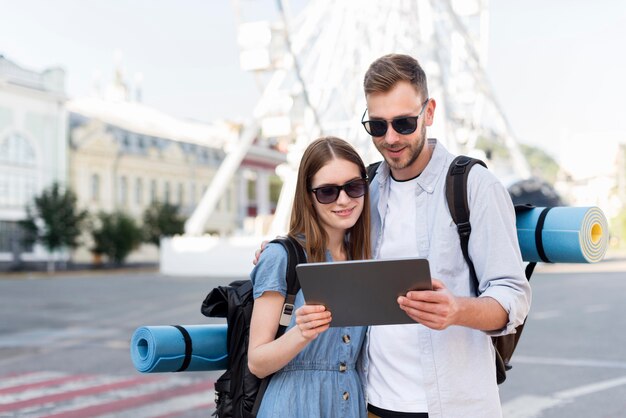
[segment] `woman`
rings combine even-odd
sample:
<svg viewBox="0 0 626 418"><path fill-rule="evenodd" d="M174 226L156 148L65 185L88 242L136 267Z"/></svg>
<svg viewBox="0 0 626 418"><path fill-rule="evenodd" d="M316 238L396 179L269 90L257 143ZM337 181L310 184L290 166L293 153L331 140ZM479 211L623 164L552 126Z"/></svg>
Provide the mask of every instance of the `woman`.
<svg viewBox="0 0 626 418"><path fill-rule="evenodd" d="M285 270L287 261L287 252L279 244L269 244L262 253L251 277L254 287L255 302L251 322L248 362L251 372L261 378L274 374L264 395L257 417L363 417L367 415L362 383L355 366L367 327L329 328L333 317L322 305L305 305L301 290L296 297L296 314L286 332L279 338L275 339L286 290ZM324 137L312 142L305 151L300 164L291 216L289 235L300 240L310 262L339 261L371 258L369 202L365 166L357 153L346 141L333 137Z"/></svg>

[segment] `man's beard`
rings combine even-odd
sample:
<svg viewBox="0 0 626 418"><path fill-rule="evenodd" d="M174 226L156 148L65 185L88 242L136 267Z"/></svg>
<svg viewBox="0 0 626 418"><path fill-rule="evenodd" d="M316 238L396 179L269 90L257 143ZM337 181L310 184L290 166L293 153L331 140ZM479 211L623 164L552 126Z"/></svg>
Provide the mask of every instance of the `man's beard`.
<svg viewBox="0 0 626 418"><path fill-rule="evenodd" d="M418 142L415 149L411 146L406 146L410 152L410 154L405 162L400 161L390 158L386 161L388 165L392 168L397 170L401 170L406 168L412 165L417 160L423 149L426 141L426 128L423 124L418 135ZM382 149L390 149L384 147ZM384 156L386 154L380 153Z"/></svg>

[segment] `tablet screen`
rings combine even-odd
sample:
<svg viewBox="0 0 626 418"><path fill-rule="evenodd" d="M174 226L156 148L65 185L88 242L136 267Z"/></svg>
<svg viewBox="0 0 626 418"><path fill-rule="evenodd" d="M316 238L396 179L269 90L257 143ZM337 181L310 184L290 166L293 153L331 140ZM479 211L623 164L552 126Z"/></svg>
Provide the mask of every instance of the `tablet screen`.
<svg viewBox="0 0 626 418"><path fill-rule="evenodd" d="M384 260L366 260L299 264L296 269L306 304L324 304L332 313L331 327L382 325L416 323L399 308L397 297L405 294L410 290L430 290L432 287L428 260L420 258L404 258Z"/></svg>

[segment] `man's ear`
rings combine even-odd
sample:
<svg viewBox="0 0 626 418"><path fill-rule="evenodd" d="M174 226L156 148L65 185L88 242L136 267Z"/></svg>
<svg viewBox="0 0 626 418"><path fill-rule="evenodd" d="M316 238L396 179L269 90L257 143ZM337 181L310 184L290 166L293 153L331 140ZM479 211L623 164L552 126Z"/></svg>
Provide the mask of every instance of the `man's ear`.
<svg viewBox="0 0 626 418"><path fill-rule="evenodd" d="M433 124L436 105L436 103L435 99L430 98L428 103L424 112L425 116L425 124L426 126L430 126Z"/></svg>

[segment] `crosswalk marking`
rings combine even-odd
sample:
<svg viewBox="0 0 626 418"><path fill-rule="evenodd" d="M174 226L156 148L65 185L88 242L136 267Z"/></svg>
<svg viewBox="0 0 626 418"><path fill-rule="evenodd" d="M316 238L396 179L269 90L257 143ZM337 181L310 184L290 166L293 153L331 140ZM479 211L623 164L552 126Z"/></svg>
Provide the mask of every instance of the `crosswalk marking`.
<svg viewBox="0 0 626 418"><path fill-rule="evenodd" d="M86 379L90 376L84 375L72 375L66 376L52 377L45 379L34 381L24 383L7 387L0 389L0 403L2 403L1 396L4 394L20 392L22 393L27 390L32 389L44 387L54 385L59 385L65 383L71 382L77 380L81 380Z"/></svg>
<svg viewBox="0 0 626 418"><path fill-rule="evenodd" d="M120 376L98 375L75 375L53 372L37 372L5 376L0 376L0 418L18 417L37 418L79 418L95 417L118 418L123 417L156 418L175 417L179 415L205 417L214 409L213 396L213 382L198 374L163 374Z"/></svg>
<svg viewBox="0 0 626 418"><path fill-rule="evenodd" d="M202 393L176 397L154 404L149 404L132 410L127 413L129 417L158 418L165 418L176 417L179 413L193 410L204 411L203 416L208 416L207 412L215 407L214 402L211 401L212 395L207 396L206 391ZM118 412L113 413L100 416L100 418L120 418L124 416Z"/></svg>
<svg viewBox="0 0 626 418"><path fill-rule="evenodd" d="M59 384L54 383L55 379L49 380L50 384L45 386L46 381L42 382L34 387L30 387L30 385L22 385L29 387L24 390L11 394L0 394L0 412L12 408L34 404L39 404L49 402L56 402L82 394L94 391L105 390L110 386L114 386L119 384L124 385L125 377L99 376L90 376L83 379L70 379ZM133 384L131 382L125 384Z"/></svg>
<svg viewBox="0 0 626 418"><path fill-rule="evenodd" d="M0 390L20 385L28 384L42 381L62 376L65 374L58 372L30 372L28 373L16 374L12 374L4 376L0 381Z"/></svg>

